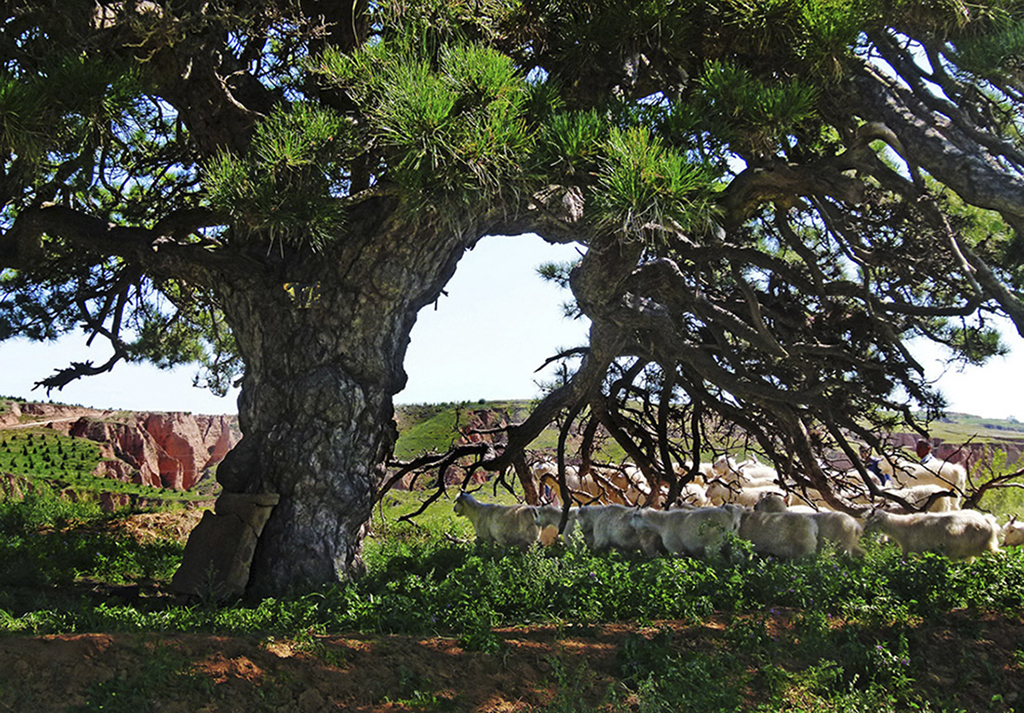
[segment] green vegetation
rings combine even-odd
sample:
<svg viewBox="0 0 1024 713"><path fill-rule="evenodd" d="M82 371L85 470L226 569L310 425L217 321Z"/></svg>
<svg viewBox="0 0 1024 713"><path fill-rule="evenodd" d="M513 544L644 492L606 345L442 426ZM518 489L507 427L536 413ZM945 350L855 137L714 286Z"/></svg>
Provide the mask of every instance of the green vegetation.
<svg viewBox="0 0 1024 713"><path fill-rule="evenodd" d="M51 430L41 428L0 431L0 470L16 474L63 481L70 484L88 479L100 461L100 444L84 439L69 437Z"/></svg>
<svg viewBox="0 0 1024 713"><path fill-rule="evenodd" d="M79 632L200 633L296 641L332 666L345 664L317 639L354 631L374 635L451 636L463 650L505 656L508 635L497 628L552 624L569 636L586 639L591 628L620 621L635 628L616 650L613 681L570 656L551 658L549 677L557 692L545 711L920 710L958 710L971 707L961 696L980 687L994 697L1012 690L1024 667L1024 651L1014 650L1005 661L966 657L957 665L957 679L940 686L931 654L938 637L974 637L982 627L1019 620L1024 610L1024 553L1018 550L964 564L933 555L903 559L897 548L872 539L861 562L829 552L807 562L785 562L756 557L738 540L719 559L643 558L614 553L597 557L581 548L558 546L521 553L474 545L468 521L453 516L450 500L439 500L415 523L395 521L418 504L416 493L390 493L375 516L374 533L366 545L367 575L354 584L328 587L314 593L245 605L184 604L166 596L141 597L129 603L95 596L106 586L165 586L181 557L182 545L166 540L144 543L119 533L118 525L130 515L102 515L93 505L63 501L44 489L20 502L0 501L0 637ZM176 652L163 650L129 677L93 685L85 710L109 710L115 700L143 708L146 700L205 691L202 679ZM456 710L437 684L409 670L390 698L423 710ZM996 701L991 710L1012 710ZM488 488L479 497L493 500Z"/></svg>
<svg viewBox="0 0 1024 713"><path fill-rule="evenodd" d="M410 460L424 453L445 451L462 436L460 429L466 428L474 411L484 411L512 423L521 422L526 419L535 403L529 400L491 401L482 400L471 404L448 403L425 405L406 405L396 407L396 417L400 434L395 450L395 459L400 460ZM556 425L549 425L529 446L529 450L554 452L558 441L558 431ZM597 457L601 460L620 462L625 458L625 451L609 438L597 451Z"/></svg>
<svg viewBox="0 0 1024 713"><path fill-rule="evenodd" d="M980 508L988 512L992 512L1003 519L1007 519L1013 515L1024 514L1024 475L1009 480L1005 488L991 489L985 492L979 504ZM977 481L986 481L1002 474L1009 474L1024 468L1024 462L1009 463L1005 451L997 450L989 462L982 464L972 476Z"/></svg>
<svg viewBox="0 0 1024 713"><path fill-rule="evenodd" d="M187 493L166 489L160 489L92 475L101 460L100 445L87 439L70 437L46 428L0 430L0 471L19 476L29 482L58 490L73 490L78 498L95 499L102 492L132 495L147 499L161 499L169 501L185 501L209 497L205 493L198 491Z"/></svg>
<svg viewBox="0 0 1024 713"><path fill-rule="evenodd" d="M395 455L396 459L407 460L425 452L445 450L460 436L456 426L465 427L469 413L474 410L484 410L507 416L514 422L524 420L534 403L525 401L487 401L471 404L458 404L450 403L423 405L401 405L396 407L396 416L400 433ZM994 419L959 413L948 413L942 419L931 422L929 432L932 437L953 443L1024 442L1024 423L1011 419ZM531 445L532 450L553 449L557 443L557 428L550 425ZM618 445L610 441L602 445L602 456L611 461L621 461L625 454Z"/></svg>
<svg viewBox="0 0 1024 713"><path fill-rule="evenodd" d="M163 538L142 544L126 534L117 526L131 513L103 514L97 503L87 500L74 502L60 497L45 485L40 484L21 501L0 499L0 604L0 619L12 611L35 609L57 612L66 607L77 608L82 605L74 593L93 583L116 585L154 581L168 581L180 562L183 545Z"/></svg>
<svg viewBox="0 0 1024 713"><path fill-rule="evenodd" d="M871 538L863 561L845 559L830 550L815 560L793 563L755 557L743 542L734 540L718 559L644 558L616 553L595 556L581 548L558 546L521 553L474 545L472 525L452 512L454 489L411 522L399 520L420 507L422 492L390 491L374 512L373 531L363 547L368 573L358 581L292 597L219 605L211 598L186 603L165 593L183 554L183 542L170 537L138 538L128 526L138 510L104 514L89 496L73 502L57 495L63 488L118 487L122 484L88 475L100 460L97 444L48 431L26 429L0 433L0 470L22 475L33 484L22 502L0 499L0 638L96 632L128 634L143 663L126 675L92 683L76 710L150 710L153 700L206 700L217 686L178 648L160 643L161 638L181 634L215 635L262 641L285 641L328 666L344 668L353 654L327 642L340 635L446 637L463 650L505 660L517 627L554 627L560 635L586 641L610 623L632 631L616 640L611 668L562 652L547 658L545 683L554 693L538 711L730 711L975 710L980 690L988 710L1016 710L1015 683L1024 671L1024 648L966 658L935 675L937 648L982 638L1001 625L1019 626L1024 609L1024 551L962 563L931 555L904 560L897 548ZM519 419L527 402L402 407L399 412L406 457L447 446L474 410L487 409ZM401 710L463 710L442 681L404 665L383 700ZM1010 513L1024 511L1024 488L988 491L981 505L1005 521ZM949 440L986 429L1009 441L1015 436L1008 423L952 416ZM270 677L262 685L262 710L274 710L295 683ZM0 684L0 707L33 699L14 682ZM487 484L477 494L482 501L512 503L516 496ZM1013 469L998 452L989 467L994 475Z"/></svg>
<svg viewBox="0 0 1024 713"><path fill-rule="evenodd" d="M932 436L952 443L961 443L971 440L976 443L986 443L994 441L1005 442L1024 442L1024 424L1014 419L1003 420L980 417L968 414L950 413L943 418L932 423L930 431Z"/></svg>
<svg viewBox="0 0 1024 713"><path fill-rule="evenodd" d="M400 429L400 435L395 448L395 458L401 460L411 459L425 452L446 450L459 436L456 426L457 422L456 408L445 405L433 405L435 406L407 407L400 410L400 418L408 425Z"/></svg>

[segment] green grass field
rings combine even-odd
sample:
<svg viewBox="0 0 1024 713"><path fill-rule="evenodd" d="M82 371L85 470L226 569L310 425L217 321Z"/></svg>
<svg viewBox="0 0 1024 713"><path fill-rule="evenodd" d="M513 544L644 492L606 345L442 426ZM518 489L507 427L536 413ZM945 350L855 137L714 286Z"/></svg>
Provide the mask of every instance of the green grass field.
<svg viewBox="0 0 1024 713"><path fill-rule="evenodd" d="M100 461L99 445L84 439L73 438L45 429L21 429L0 431L0 471L49 479L73 481L89 476Z"/></svg>
<svg viewBox="0 0 1024 713"><path fill-rule="evenodd" d="M502 401L462 404L406 405L396 407L396 418L400 433L395 455L398 460L408 460L425 452L446 450L460 435L455 425L465 425L468 413L475 409L483 409L506 415L511 422L524 421L534 403L529 401ZM931 422L929 432L932 437L951 443L1011 443L1024 444L1024 424L1013 420L988 419L965 414L950 413L945 418ZM530 445L533 450L554 449L557 444L557 430L550 426ZM619 463L624 457L624 452L616 443L608 442L601 455L603 459Z"/></svg>
<svg viewBox="0 0 1024 713"><path fill-rule="evenodd" d="M57 490L72 490L84 499L94 499L104 492L131 495L139 498L186 502L209 497L209 493L203 492L205 486L192 492L183 492L166 489L160 489L93 475L94 471L101 461L100 445L87 439L70 437L46 428L0 429L0 472L18 476L33 484L39 484Z"/></svg>

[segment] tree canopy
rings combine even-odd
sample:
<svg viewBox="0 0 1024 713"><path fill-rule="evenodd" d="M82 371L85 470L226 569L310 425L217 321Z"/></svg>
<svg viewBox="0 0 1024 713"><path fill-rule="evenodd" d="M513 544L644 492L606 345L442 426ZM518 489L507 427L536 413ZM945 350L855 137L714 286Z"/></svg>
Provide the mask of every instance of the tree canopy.
<svg viewBox="0 0 1024 713"><path fill-rule="evenodd" d="M818 456L829 447L855 458L854 440L877 445L880 427L942 406L905 344L917 336L943 343L960 359L977 363L1002 350L991 318L1006 315L1024 336L1022 66L1024 5L1012 0L844 0L629 0L385 1L252 0L247 2L22 0L7 5L0 48L1 339L21 334L43 340L79 327L113 345L108 364L76 364L41 381L51 389L124 360L201 364L204 383L221 390L241 376L240 418L245 436L217 475L227 492L281 495L253 561L252 591L272 593L357 572L361 533L394 441L391 398L405 383L401 363L417 310L436 299L464 250L486 235L535 232L547 240L587 246L578 265L550 267L594 327L573 371L510 436L504 450L478 452L478 467L509 468L540 429L555 419L604 426L652 480L670 479L674 464L699 458L709 418L736 424L799 480L829 490Z"/></svg>

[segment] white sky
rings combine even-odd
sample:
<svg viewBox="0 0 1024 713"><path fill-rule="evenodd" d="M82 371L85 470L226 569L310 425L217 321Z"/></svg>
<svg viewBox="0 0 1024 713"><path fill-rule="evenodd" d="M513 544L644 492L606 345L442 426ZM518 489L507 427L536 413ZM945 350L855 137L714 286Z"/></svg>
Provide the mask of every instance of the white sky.
<svg viewBox="0 0 1024 713"><path fill-rule="evenodd" d="M560 349L585 344L589 322L564 318L561 306L570 295L537 275L537 267L546 262L568 262L580 257L576 245L549 245L534 235L511 238L487 238L465 254L454 277L445 288L448 295L423 309L413 330L405 366L409 378L406 389L395 397L398 403L429 403L486 399L532 398L541 394L536 382L552 379L552 367L537 375L533 372ZM112 373L80 379L47 396L43 389L32 390L34 383L75 361L106 362L110 352L96 339L93 349L86 349L84 336L72 335L53 343L35 343L20 339L0 343L0 395L105 408L203 413L236 413L237 390L222 399L192 385L194 370L184 367L168 371L149 366L120 363Z"/></svg>
<svg viewBox="0 0 1024 713"><path fill-rule="evenodd" d="M427 403L537 397L541 393L535 382L552 378L553 370L533 373L547 358L561 349L584 344L589 323L565 318L560 307L569 296L537 275L536 268L544 262L566 262L578 257L577 246L550 245L531 235L512 238L486 238L462 258L458 271L446 288L449 295L423 310L414 329L406 361L408 387L396 396L397 403ZM166 372L153 367L119 364L112 373L80 380L52 393L51 400L100 408L207 413L235 413L237 392L221 399L191 385L193 372L188 367ZM1008 328L1005 340L1012 351L1009 357L995 358L983 367L943 373L937 350L930 349L918 355L932 379L937 377L953 411L994 418L1024 417L1021 401L1024 391L1024 339ZM0 344L0 395L47 401L44 391L31 389L34 383L74 360L106 361L107 352L101 348L86 349L81 336L71 336L51 345L15 340Z"/></svg>

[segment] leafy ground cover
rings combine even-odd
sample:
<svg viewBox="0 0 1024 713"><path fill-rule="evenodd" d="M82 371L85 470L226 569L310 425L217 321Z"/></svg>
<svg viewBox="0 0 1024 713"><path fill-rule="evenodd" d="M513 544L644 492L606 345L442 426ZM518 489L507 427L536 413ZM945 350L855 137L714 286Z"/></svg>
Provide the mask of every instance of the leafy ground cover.
<svg viewBox="0 0 1024 713"><path fill-rule="evenodd" d="M449 503L441 501L415 523L396 522L395 516L414 507L415 494L394 493L375 516L375 533L366 545L367 576L358 582L283 599L225 605L175 599L166 589L198 510L108 514L40 492L22 502L0 501L0 710L21 711L591 711L957 711L1011 711L1024 709L1024 557L1019 551L959 564L934 555L904 559L894 547L872 540L861 562L829 552L807 562L789 563L754 556L738 541L713 561L600 555L561 545L520 553L475 546L466 521L453 518Z"/></svg>

